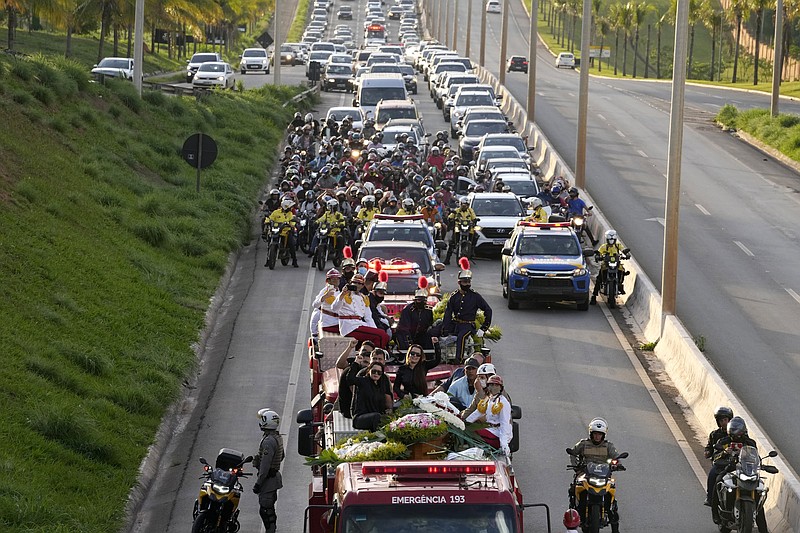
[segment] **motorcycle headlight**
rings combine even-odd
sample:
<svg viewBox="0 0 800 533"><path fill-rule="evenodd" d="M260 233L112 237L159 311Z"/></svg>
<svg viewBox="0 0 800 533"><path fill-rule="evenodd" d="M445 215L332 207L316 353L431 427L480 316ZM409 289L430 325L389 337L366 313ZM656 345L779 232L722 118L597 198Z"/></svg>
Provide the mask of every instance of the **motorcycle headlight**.
<svg viewBox="0 0 800 533"><path fill-rule="evenodd" d="M582 226L584 223L584 219L581 217L576 217L573 219L576 226Z"/></svg>
<svg viewBox="0 0 800 533"><path fill-rule="evenodd" d="M608 266L611 268L616 268L618 264L615 260L614 262L609 262Z"/></svg>
<svg viewBox="0 0 800 533"><path fill-rule="evenodd" d="M742 473L741 472L738 476L739 479L743 481L754 481L757 479L757 475L749 475Z"/></svg>
<svg viewBox="0 0 800 533"><path fill-rule="evenodd" d="M231 488L224 485L217 484L213 484L212 487L213 491L217 493L222 495L227 494L230 492Z"/></svg>
<svg viewBox="0 0 800 533"><path fill-rule="evenodd" d="M583 268L578 268L573 271L572 275L575 277L580 277L584 276L588 273L587 269Z"/></svg>
<svg viewBox="0 0 800 533"><path fill-rule="evenodd" d="M353 150L352 149L351 154L352 157L358 159L356 158L360 157L361 151L359 150Z"/></svg>
<svg viewBox="0 0 800 533"><path fill-rule="evenodd" d="M602 487L606 485L606 480L602 478L589 478L589 484L595 487Z"/></svg>
<svg viewBox="0 0 800 533"><path fill-rule="evenodd" d="M482 227L478 225L476 225L474 229L479 232L482 230Z"/></svg>

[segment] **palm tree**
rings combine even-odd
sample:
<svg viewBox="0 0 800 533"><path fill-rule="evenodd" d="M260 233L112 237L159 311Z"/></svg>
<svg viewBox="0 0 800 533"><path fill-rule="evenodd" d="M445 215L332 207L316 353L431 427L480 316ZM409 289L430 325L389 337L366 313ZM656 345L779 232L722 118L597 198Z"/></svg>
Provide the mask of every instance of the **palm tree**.
<svg viewBox="0 0 800 533"><path fill-rule="evenodd" d="M721 30L722 16L722 12L717 9L716 3L709 0L703 0L700 9L702 23L712 32L711 45L711 56L709 78L710 81L714 81L714 69L716 58L716 53L717 31Z"/></svg>
<svg viewBox="0 0 800 533"><path fill-rule="evenodd" d="M729 8L726 15L729 19L736 24L734 58L732 78L732 83L737 83L737 78L740 49L740 40L744 13L749 10L748 6L749 0L730 0Z"/></svg>
<svg viewBox="0 0 800 533"><path fill-rule="evenodd" d="M754 72L753 85L758 85L758 72L760 56L760 47L762 28L764 15L764 11L767 7L771 7L772 2L769 0L752 0L751 9L755 11L756 17L755 42L754 67Z"/></svg>
<svg viewBox="0 0 800 533"><path fill-rule="evenodd" d="M638 56L639 34L640 27L649 12L653 10L654 8L643 3L630 2L631 23L634 27L634 59L632 76L636 79L637 71Z"/></svg>
<svg viewBox="0 0 800 533"><path fill-rule="evenodd" d="M622 3L615 3L610 6L609 9L608 19L610 27L614 29L615 33L614 58L614 75L616 76L618 72L618 52L619 34L622 27L621 21L622 19Z"/></svg>
<svg viewBox="0 0 800 533"><path fill-rule="evenodd" d="M14 50L17 20L17 14L25 12L27 2L24 0L4 0L4 7L7 14L7 24L8 22L7 39L8 43L7 48L12 51Z"/></svg>
<svg viewBox="0 0 800 533"><path fill-rule="evenodd" d="M600 12L602 8L602 0L591 0L591 15L592 19L591 23L592 25L591 30L593 35L597 33L597 24L600 18ZM602 61L600 57L598 57L598 61Z"/></svg>
<svg viewBox="0 0 800 533"><path fill-rule="evenodd" d="M784 35L783 56L781 62L781 72L783 72L783 67L785 60L789 58L789 53L792 42L792 28L800 13L800 0L784 0L784 12L785 10L783 37Z"/></svg>
<svg viewBox="0 0 800 533"><path fill-rule="evenodd" d="M664 25L670 23L670 11L667 11L660 17L656 23L657 33L657 44L656 67L656 78L659 79L661 78L661 58L662 54L661 47L661 38L662 30Z"/></svg>
<svg viewBox="0 0 800 533"><path fill-rule="evenodd" d="M578 14L581 8L582 4L581 0L568 0L568 9L570 14L571 20L570 37L569 35L570 43L570 52L574 53L575 43L576 24L578 18Z"/></svg>
<svg viewBox="0 0 800 533"><path fill-rule="evenodd" d="M600 52L598 60L598 72L602 71L602 59L604 47L604 41L609 32L610 32L611 26L607 18L603 17L597 18L597 30L600 35Z"/></svg>
<svg viewBox="0 0 800 533"><path fill-rule="evenodd" d="M693 57L696 26L701 17L701 0L689 0L688 21L690 30L689 31L688 69L689 76L691 76L692 70Z"/></svg>
<svg viewBox="0 0 800 533"><path fill-rule="evenodd" d="M623 31L623 56L622 73L623 77L626 76L627 70L627 55L628 49L627 42L631 32L632 24L632 13L633 3L629 2L621 6L619 14L621 18L619 22Z"/></svg>

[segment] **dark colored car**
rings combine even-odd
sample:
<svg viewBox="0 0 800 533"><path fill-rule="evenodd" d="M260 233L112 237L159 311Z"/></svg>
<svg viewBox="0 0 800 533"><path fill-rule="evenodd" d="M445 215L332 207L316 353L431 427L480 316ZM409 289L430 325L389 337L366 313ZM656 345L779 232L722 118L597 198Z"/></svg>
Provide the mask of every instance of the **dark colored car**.
<svg viewBox="0 0 800 533"><path fill-rule="evenodd" d="M461 159L466 163L473 159L473 152L475 148L480 142L483 136L490 133L510 133L508 123L503 120L480 119L472 121L467 124L464 131L460 132L459 149Z"/></svg>
<svg viewBox="0 0 800 533"><path fill-rule="evenodd" d="M512 56L508 59L507 66L507 71L510 72L514 71L518 71L526 73L528 72L528 59L524 56Z"/></svg>

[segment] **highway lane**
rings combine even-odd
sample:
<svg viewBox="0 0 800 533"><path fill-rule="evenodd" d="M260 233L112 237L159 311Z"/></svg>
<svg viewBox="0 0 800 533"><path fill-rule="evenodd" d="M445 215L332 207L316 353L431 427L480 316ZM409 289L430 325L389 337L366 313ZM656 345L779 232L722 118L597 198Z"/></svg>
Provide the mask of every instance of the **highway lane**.
<svg viewBox="0 0 800 533"><path fill-rule="evenodd" d="M764 106L766 96L708 88L687 88L687 123L684 138L678 304L678 314L694 335L705 337L706 354L774 440L791 465L800 463L800 446L785 421L794 419L800 410L793 398L800 383L798 322L800 279L794 267L800 259L796 228L800 222L800 184L797 174L710 124L711 115L727 97L742 107ZM590 84L588 148L587 153L588 189L612 224L617 228L656 285L660 286L668 125L668 84L592 78ZM577 117L578 73L554 68L552 57L541 44L538 49L536 121L568 164L573 167ZM509 54L527 54L528 21L520 2L514 2L509 33ZM501 17L489 15L486 55L490 70L497 74ZM510 92L524 105L527 95L527 75L510 72L505 79ZM480 36L480 16L473 21L473 35ZM796 103L782 102L783 109L798 110Z"/></svg>
<svg viewBox="0 0 800 533"><path fill-rule="evenodd" d="M513 460L527 502L544 502L551 506L556 524L566 505L566 488L570 480L564 449L585 435L585 424L594 416L606 416L610 423L610 438L621 449L631 452L627 472L618 474L620 506L624 531L682 531L709 532L715 531L702 504L702 487L602 312L581 313L568 306L507 311L499 286L499 262L495 259L475 262L475 286L495 308L495 322L503 328L506 336L494 347L495 360L516 403L523 407L522 447ZM158 481L149 494L136 531L190 531L191 510L199 485L197 456L213 457L224 445L253 454L260 438L254 414L264 405L289 414L308 405L309 398L304 346L309 291L313 293L323 284L322 275L308 268L308 260L301 259L301 270L278 267L273 272L263 268L264 248L257 240L244 251L211 346L203 378L199 381L195 401L189 404L172 445L163 458ZM287 458L283 468L285 488L280 492L278 507L280 530L302 531L302 510L307 502L308 471L297 454L293 420L284 420L281 428L287 441ZM253 481L248 479L241 506L242 531L259 531L256 497L249 492ZM423 92L417 99L429 131L444 128L440 113ZM323 93L318 112L350 100L350 95ZM525 523L535 531L543 531L543 517L529 511ZM456 271L450 267L443 275L444 288L454 288ZM287 68L286 81L301 81L303 68ZM254 80L265 80L267 76L248 76Z"/></svg>

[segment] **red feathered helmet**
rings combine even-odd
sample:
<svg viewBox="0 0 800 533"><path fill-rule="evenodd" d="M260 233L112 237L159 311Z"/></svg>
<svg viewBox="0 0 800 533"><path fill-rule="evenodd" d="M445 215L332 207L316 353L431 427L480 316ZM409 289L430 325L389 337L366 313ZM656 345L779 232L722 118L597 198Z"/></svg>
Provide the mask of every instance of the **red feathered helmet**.
<svg viewBox="0 0 800 533"><path fill-rule="evenodd" d="M378 281L373 287L373 291L380 290L386 291L388 287L388 281L389 277L387 271L378 271ZM380 267L380 263L377 263L375 267ZM380 268L376 268L377 271Z"/></svg>
<svg viewBox="0 0 800 533"><path fill-rule="evenodd" d="M427 299L428 293L427 286L428 288L428 279L424 276L420 276L418 282L418 289L414 292L414 297L417 298Z"/></svg>
<svg viewBox="0 0 800 533"><path fill-rule="evenodd" d="M472 273L470 269L470 265L469 260L465 257L459 258L459 265L461 269L458 275L457 280L463 280L461 279L471 280L472 276Z"/></svg>

